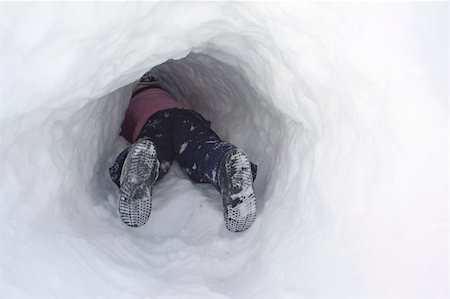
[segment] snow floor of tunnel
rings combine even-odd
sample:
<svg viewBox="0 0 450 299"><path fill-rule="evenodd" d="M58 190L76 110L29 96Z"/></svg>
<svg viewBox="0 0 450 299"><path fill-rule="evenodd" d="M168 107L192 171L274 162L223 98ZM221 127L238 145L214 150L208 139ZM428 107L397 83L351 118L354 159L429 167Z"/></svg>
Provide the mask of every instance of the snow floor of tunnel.
<svg viewBox="0 0 450 299"><path fill-rule="evenodd" d="M166 282L174 285L186 283L200 282L212 291L237 296L236 289L239 285L238 281L245 277L245 268L251 266L249 262L257 249L254 238L245 233L241 234L232 233L226 230L224 225L222 204L220 194L210 185L193 183L175 162L167 175L156 184L153 193L153 204L151 217L146 225L138 229L129 229L133 239L135 255L141 256L142 260L135 261L148 271L144 277L144 281L154 276L163 278ZM115 203L117 196L117 192L112 192L108 195L111 211L111 217L116 217ZM234 288L227 288L226 284L234 284ZM258 222L253 225L258 226Z"/></svg>

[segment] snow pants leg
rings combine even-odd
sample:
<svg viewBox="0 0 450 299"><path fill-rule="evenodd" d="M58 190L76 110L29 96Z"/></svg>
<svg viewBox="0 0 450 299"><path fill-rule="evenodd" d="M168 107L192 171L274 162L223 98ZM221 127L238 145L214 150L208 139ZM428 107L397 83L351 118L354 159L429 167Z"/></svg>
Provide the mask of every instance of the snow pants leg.
<svg viewBox="0 0 450 299"><path fill-rule="evenodd" d="M172 162L176 159L181 167L194 182L201 183L211 183L216 189L220 191L217 175L219 164L226 153L237 148L228 142L222 141L219 137L210 127L210 122L206 120L198 113L193 110L175 108L166 110L160 111L151 116L142 130L138 138L147 137L154 141L161 167L160 165L160 178L167 172ZM111 177L118 187L121 170L128 151L128 147L117 157L116 162L110 169ZM255 164L251 163L253 178L254 180L256 176L257 168Z"/></svg>

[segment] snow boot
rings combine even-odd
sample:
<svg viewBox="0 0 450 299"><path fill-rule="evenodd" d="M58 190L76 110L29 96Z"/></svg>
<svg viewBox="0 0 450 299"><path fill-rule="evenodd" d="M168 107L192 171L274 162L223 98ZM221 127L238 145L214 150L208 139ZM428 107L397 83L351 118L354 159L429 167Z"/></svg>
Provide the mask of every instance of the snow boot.
<svg viewBox="0 0 450 299"><path fill-rule="evenodd" d="M256 218L256 200L253 185L253 177L250 163L248 157L242 152L236 149L231 151L225 155L220 164L218 173L219 185L222 196L224 212L224 217L226 226L229 231L236 232L244 231L250 227Z"/></svg>
<svg viewBox="0 0 450 299"><path fill-rule="evenodd" d="M160 162L158 160L155 145L149 138L141 138L131 146L125 160L120 178L120 191L118 208L118 212L120 217L124 223L131 227L139 227L145 224L148 220L151 212L152 204L152 193L153 185L158 178Z"/></svg>
<svg viewBox="0 0 450 299"><path fill-rule="evenodd" d="M156 77L156 76L151 73L151 71L149 71L143 75L140 79L138 83L133 90L132 95L133 96L147 89L154 88L161 88L160 85L159 81Z"/></svg>

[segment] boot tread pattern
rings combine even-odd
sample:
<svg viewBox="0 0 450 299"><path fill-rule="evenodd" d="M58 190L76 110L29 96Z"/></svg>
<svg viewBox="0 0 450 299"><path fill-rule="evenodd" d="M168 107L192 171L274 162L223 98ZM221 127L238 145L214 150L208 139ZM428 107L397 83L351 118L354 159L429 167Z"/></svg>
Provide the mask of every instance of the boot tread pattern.
<svg viewBox="0 0 450 299"><path fill-rule="evenodd" d="M158 176L159 162L157 158L155 146L152 141L146 138L141 138L136 143L131 146L123 167L120 179L120 197L118 211L123 222L129 226L134 227L139 227L145 224L148 220L151 212L152 204L152 193L153 185Z"/></svg>
<svg viewBox="0 0 450 299"><path fill-rule="evenodd" d="M249 228L256 218L256 200L253 185L253 177L249 160L245 154L239 150L235 150L225 156L223 163L220 170L220 183L223 200L225 222L227 229L233 232L243 231Z"/></svg>

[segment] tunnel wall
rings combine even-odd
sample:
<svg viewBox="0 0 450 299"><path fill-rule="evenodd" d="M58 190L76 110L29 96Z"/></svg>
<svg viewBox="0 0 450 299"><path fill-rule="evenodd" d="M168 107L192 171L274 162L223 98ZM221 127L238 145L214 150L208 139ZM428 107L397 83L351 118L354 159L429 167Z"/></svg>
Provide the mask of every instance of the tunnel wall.
<svg viewBox="0 0 450 299"><path fill-rule="evenodd" d="M1 289L5 295L39 296L69 294L73 296L178 296L218 298L236 297L391 296L445 296L448 278L444 261L448 251L446 167L447 137L446 54L445 3L429 4L267 4L221 3L81 3L1 4L1 56L0 163L3 169L0 187L3 203L0 211L4 224L1 233ZM258 197L258 217L252 230L243 235L231 236L217 228L201 241L183 238L183 230L159 232L155 227L135 232L124 229L117 220L112 204L114 195L105 169L126 143L117 135L133 82L153 66L164 84L185 105L200 110L224 138L245 149L261 167L255 184ZM161 189L174 196L169 183L188 184L170 177ZM186 260L190 266L178 267L173 260ZM235 252L233 258L219 252Z"/></svg>

